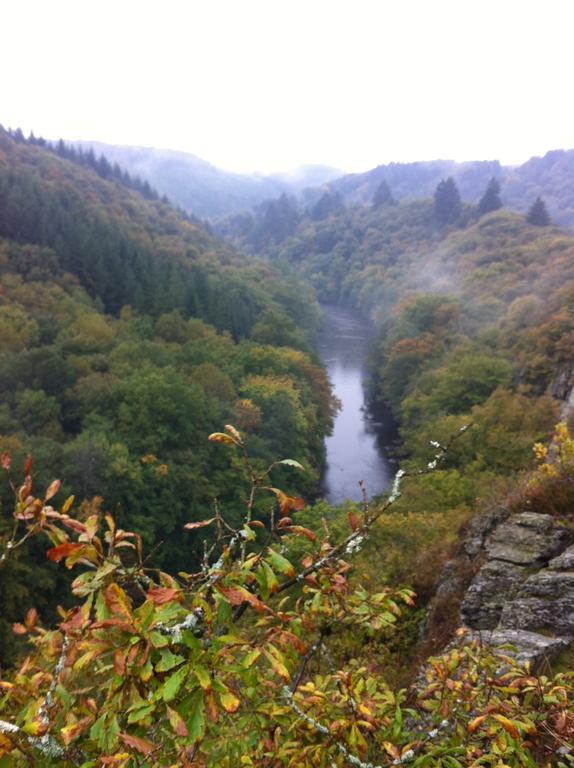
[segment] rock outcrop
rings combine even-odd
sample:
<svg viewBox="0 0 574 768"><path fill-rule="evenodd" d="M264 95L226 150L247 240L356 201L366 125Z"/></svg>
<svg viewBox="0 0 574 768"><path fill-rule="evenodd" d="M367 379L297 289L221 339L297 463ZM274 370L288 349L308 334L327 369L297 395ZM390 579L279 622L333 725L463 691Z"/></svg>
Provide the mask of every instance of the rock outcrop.
<svg viewBox="0 0 574 768"><path fill-rule="evenodd" d="M460 611L462 622L469 630L469 637L478 636L491 645L513 645L519 660L537 663L567 647L574 639L574 531L552 516L526 511L511 515L501 507L474 521L462 546L461 556L474 566L475 574L465 592ZM438 588L444 590L448 581L447 570Z"/></svg>

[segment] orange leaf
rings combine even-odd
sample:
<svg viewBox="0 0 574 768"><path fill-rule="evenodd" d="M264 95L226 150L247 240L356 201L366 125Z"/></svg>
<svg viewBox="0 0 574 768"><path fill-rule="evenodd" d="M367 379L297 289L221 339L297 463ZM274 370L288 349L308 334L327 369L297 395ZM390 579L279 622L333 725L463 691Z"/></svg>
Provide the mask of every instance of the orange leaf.
<svg viewBox="0 0 574 768"><path fill-rule="evenodd" d="M205 695L205 704L209 718L212 722L216 722L218 718L218 711L216 702L215 697L212 691L207 691Z"/></svg>
<svg viewBox="0 0 574 768"><path fill-rule="evenodd" d="M60 489L61 485L61 481L59 479L55 479L50 485L46 491L45 496L45 501L48 501L56 495Z"/></svg>
<svg viewBox="0 0 574 768"><path fill-rule="evenodd" d="M230 713L235 713L238 709L240 705L240 700L233 692L228 689L224 691L219 693L219 698L222 705L225 710Z"/></svg>
<svg viewBox="0 0 574 768"><path fill-rule="evenodd" d="M500 723L506 732L514 738L518 739L520 735L518 729L514 723L504 716L499 714L491 715L496 721Z"/></svg>
<svg viewBox="0 0 574 768"><path fill-rule="evenodd" d="M117 617L128 618L131 622L132 616L131 605L128 596L121 587L115 583L111 583L106 589L104 595L106 604L112 614Z"/></svg>
<svg viewBox="0 0 574 768"><path fill-rule="evenodd" d="M154 587L149 590L147 594L154 604L159 606L171 602L176 599L176 597L180 596L180 590L176 588L158 587Z"/></svg>
<svg viewBox="0 0 574 768"><path fill-rule="evenodd" d="M228 600L230 604L238 606L246 602L250 604L257 612L261 613L267 609L267 606L252 593L242 587L237 587L227 588L219 586L218 588L222 595Z"/></svg>
<svg viewBox="0 0 574 768"><path fill-rule="evenodd" d="M146 756L155 751L157 748L154 744L142 738L123 733L120 733L119 736L126 745L133 748Z"/></svg>
<svg viewBox="0 0 574 768"><path fill-rule="evenodd" d="M388 754L395 759L399 760L401 756L398 748L390 742L384 740L383 745Z"/></svg>
<svg viewBox="0 0 574 768"><path fill-rule="evenodd" d="M208 439L210 442L221 443L229 445L237 445L237 442L229 435L220 432L216 432L209 435Z"/></svg>
<svg viewBox="0 0 574 768"><path fill-rule="evenodd" d="M70 542L65 543L48 550L46 554L49 560L55 562L59 562L73 553L75 553L84 548L85 544Z"/></svg>
<svg viewBox="0 0 574 768"><path fill-rule="evenodd" d="M14 623L12 626L13 632L18 635L24 635L26 634L28 630L27 629L23 624L19 623Z"/></svg>
<svg viewBox="0 0 574 768"><path fill-rule="evenodd" d="M471 734L475 732L486 719L489 715L483 715L476 717L468 723L467 729Z"/></svg>

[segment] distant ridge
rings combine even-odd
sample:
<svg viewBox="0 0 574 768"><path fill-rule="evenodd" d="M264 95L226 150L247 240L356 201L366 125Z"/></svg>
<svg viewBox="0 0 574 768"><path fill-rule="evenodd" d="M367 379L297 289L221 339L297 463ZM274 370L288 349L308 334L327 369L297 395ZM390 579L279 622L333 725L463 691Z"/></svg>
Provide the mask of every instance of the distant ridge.
<svg viewBox="0 0 574 768"><path fill-rule="evenodd" d="M347 204L370 204L381 181L386 181L397 200L432 196L437 185L442 179L452 176L456 182L463 200L470 202L477 202L492 177L497 178L502 186L501 197L506 208L525 213L539 195L544 199L554 223L569 228L574 227L574 149L548 151L543 157L533 157L520 166L502 166L498 160L460 162L441 160L381 165L367 172L346 175L325 185L322 191L338 192Z"/></svg>
<svg viewBox="0 0 574 768"><path fill-rule="evenodd" d="M340 170L320 165L304 166L291 172L267 175L234 173L222 170L191 153L145 147L113 145L94 141L76 141L70 143L85 150L89 149L126 169L129 173L148 181L155 189L188 212L200 217L213 217L225 215L250 208L267 199L277 197L284 193L297 195L303 188L319 186L340 176Z"/></svg>

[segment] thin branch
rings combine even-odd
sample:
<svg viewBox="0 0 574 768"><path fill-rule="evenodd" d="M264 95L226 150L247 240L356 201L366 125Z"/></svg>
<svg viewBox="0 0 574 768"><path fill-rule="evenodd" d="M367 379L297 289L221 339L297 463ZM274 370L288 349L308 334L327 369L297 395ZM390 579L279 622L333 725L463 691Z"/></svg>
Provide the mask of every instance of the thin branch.
<svg viewBox="0 0 574 768"><path fill-rule="evenodd" d="M311 647L303 658L299 669L291 688L291 693L295 693L300 684L306 670L307 664L320 647L322 642L323 634L321 633L315 643Z"/></svg>

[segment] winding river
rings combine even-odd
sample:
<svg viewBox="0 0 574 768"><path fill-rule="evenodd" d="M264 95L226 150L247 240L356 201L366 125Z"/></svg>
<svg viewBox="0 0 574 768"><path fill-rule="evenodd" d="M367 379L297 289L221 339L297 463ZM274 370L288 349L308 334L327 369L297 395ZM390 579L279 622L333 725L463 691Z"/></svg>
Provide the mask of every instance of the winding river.
<svg viewBox="0 0 574 768"><path fill-rule="evenodd" d="M365 362L372 333L371 325L353 310L333 305L323 305L324 317L323 329L319 338L319 352L328 372L335 394L343 404L336 418L333 434L326 439L327 466L322 479L322 495L329 503L338 504L346 500L359 501L362 497L358 482L363 481L368 498L382 493L390 484L396 470L388 460L385 449L394 439L394 426L388 418L384 422L373 418L366 407L365 396L365 383L366 377Z"/></svg>

